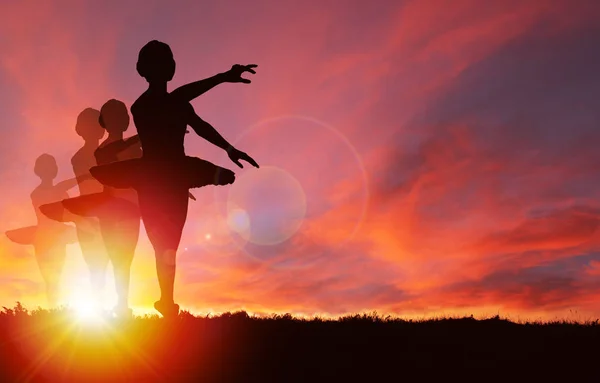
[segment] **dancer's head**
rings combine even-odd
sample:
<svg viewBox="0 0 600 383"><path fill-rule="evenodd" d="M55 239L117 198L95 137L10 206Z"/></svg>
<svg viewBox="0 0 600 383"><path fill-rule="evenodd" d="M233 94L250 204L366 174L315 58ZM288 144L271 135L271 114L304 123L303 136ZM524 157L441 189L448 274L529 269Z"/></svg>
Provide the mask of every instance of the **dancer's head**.
<svg viewBox="0 0 600 383"><path fill-rule="evenodd" d="M140 50L136 67L138 73L150 83L153 82L167 82L173 79L176 66L171 49L167 44L156 40L152 40L143 47Z"/></svg>
<svg viewBox="0 0 600 383"><path fill-rule="evenodd" d="M82 137L86 141L98 141L104 136L105 132L99 122L100 113L98 110L91 108L87 108L79 114L77 118L76 129L77 134Z"/></svg>
<svg viewBox="0 0 600 383"><path fill-rule="evenodd" d="M103 105L100 111L99 122L101 126L109 132L109 134L116 134L125 132L129 126L130 118L126 105L122 102L112 98Z"/></svg>
<svg viewBox="0 0 600 383"><path fill-rule="evenodd" d="M34 173L41 179L46 181L53 180L57 175L58 171L58 167L55 159L52 155L44 153L37 158L34 167Z"/></svg>

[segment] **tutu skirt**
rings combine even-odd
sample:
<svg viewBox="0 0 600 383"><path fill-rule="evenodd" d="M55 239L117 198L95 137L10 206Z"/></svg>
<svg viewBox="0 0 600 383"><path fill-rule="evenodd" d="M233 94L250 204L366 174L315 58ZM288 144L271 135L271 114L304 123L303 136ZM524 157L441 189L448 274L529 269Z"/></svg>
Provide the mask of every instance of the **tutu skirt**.
<svg viewBox="0 0 600 383"><path fill-rule="evenodd" d="M40 206L40 211L46 216L56 221L63 222L73 222L79 224L83 217L94 217L98 218L107 217L118 219L138 218L140 213L137 205L131 201L113 196L106 192L99 192L70 198Z"/></svg>
<svg viewBox="0 0 600 383"><path fill-rule="evenodd" d="M137 204L125 199L114 196L107 192L102 192L84 195L62 200L62 204L66 210L73 214L84 217L110 218L117 219L132 219L139 218L140 213Z"/></svg>
<svg viewBox="0 0 600 383"><path fill-rule="evenodd" d="M37 226L30 226L27 227L6 231L6 236L12 241L16 243L26 245L30 245L34 243L36 235L37 230Z"/></svg>
<svg viewBox="0 0 600 383"><path fill-rule="evenodd" d="M231 170L217 166L199 158L187 156L175 159L161 160L142 158L136 158L92 167L89 172L101 183L107 186L117 188L133 188L137 190L145 188L167 187L186 188L197 188L209 185L225 185L233 183L235 175Z"/></svg>
<svg viewBox="0 0 600 383"><path fill-rule="evenodd" d="M45 216L53 220L60 222L76 222L78 219L78 217L67 210L65 208L61 200L56 202L49 203L40 206L39 209Z"/></svg>
<svg viewBox="0 0 600 383"><path fill-rule="evenodd" d="M12 241L19 244L28 245L33 245L53 242L59 244L59 243L70 244L77 242L77 237L75 228L72 226L64 224L60 225L54 225L50 228L41 228L38 226L32 226L6 231L6 236Z"/></svg>

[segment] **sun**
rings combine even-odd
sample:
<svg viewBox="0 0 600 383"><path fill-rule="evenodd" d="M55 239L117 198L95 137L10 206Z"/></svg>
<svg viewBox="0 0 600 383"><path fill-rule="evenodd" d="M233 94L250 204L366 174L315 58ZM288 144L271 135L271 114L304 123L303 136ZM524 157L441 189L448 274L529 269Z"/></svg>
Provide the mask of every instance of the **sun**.
<svg viewBox="0 0 600 383"><path fill-rule="evenodd" d="M99 308L94 305L90 303L79 302L78 304L73 307L76 319L81 322L98 322L101 318L101 314Z"/></svg>
<svg viewBox="0 0 600 383"><path fill-rule="evenodd" d="M102 308L91 299L84 297L74 297L69 301L68 306L72 312L73 318L76 322L83 324L97 325L103 323L105 318L104 317Z"/></svg>

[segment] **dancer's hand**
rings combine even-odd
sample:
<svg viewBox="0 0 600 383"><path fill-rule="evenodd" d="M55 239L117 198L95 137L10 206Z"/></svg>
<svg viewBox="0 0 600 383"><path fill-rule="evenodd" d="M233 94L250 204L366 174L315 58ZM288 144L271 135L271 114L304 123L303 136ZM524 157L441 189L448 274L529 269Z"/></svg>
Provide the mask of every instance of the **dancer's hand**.
<svg viewBox="0 0 600 383"><path fill-rule="evenodd" d="M254 159L253 159L247 154L232 147L228 150L228 155L231 160L237 165L241 168L243 168L243 166L240 160L243 160L249 163L253 166L257 168L259 168L259 166Z"/></svg>
<svg viewBox="0 0 600 383"><path fill-rule="evenodd" d="M224 78L225 82L235 83L239 83L239 82L247 84L251 83L251 80L240 77L245 72L249 72L253 74L257 73L252 69L257 67L257 64L252 64L246 65L234 64L230 70L224 73Z"/></svg>

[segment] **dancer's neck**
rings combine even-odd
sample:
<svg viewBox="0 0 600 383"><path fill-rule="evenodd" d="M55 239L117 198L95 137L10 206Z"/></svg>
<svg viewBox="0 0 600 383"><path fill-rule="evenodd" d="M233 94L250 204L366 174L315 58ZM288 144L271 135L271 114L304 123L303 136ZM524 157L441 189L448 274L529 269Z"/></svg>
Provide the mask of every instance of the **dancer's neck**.
<svg viewBox="0 0 600 383"><path fill-rule="evenodd" d="M150 82L148 88L149 91L159 93L167 93L167 82Z"/></svg>
<svg viewBox="0 0 600 383"><path fill-rule="evenodd" d="M109 133L109 134L106 141L108 142L112 142L116 141L123 140L123 132L116 132L114 133Z"/></svg>
<svg viewBox="0 0 600 383"><path fill-rule="evenodd" d="M99 140L86 140L83 147L86 148L97 148L99 145Z"/></svg>
<svg viewBox="0 0 600 383"><path fill-rule="evenodd" d="M54 185L53 179L41 179L40 186L46 188L53 187Z"/></svg>

